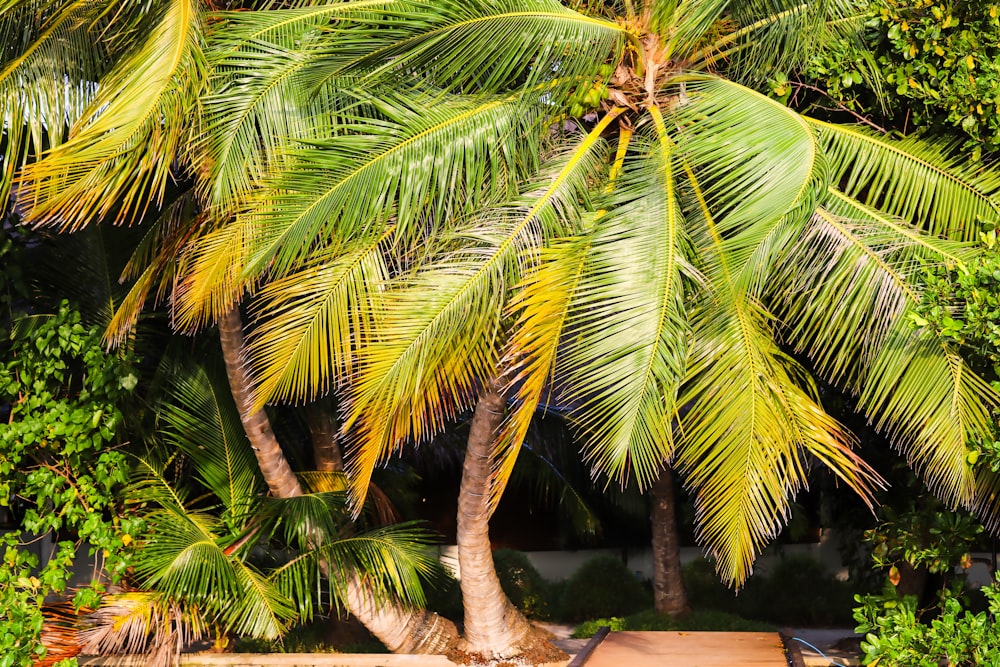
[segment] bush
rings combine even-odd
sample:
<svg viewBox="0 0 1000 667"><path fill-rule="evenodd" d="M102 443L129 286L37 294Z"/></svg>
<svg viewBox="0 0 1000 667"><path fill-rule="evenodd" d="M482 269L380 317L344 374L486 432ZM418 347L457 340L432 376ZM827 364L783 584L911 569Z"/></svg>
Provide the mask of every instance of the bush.
<svg viewBox="0 0 1000 667"><path fill-rule="evenodd" d="M551 603L552 598L551 587L535 568L523 552L507 549L498 549L493 554L494 565L503 590L511 602L528 618L545 619L550 617L553 605Z"/></svg>
<svg viewBox="0 0 1000 667"><path fill-rule="evenodd" d="M763 580L757 590L751 591L748 586L747 594L755 593L748 601L752 607L746 615L784 625L828 626L849 624L852 618L853 592L849 583L839 581L819 562L809 556L790 556L781 559Z"/></svg>
<svg viewBox="0 0 1000 667"><path fill-rule="evenodd" d="M681 618L675 619L665 615L656 614L652 609L625 617L612 617L586 621L578 626L573 633L573 638L588 638L593 636L600 627L607 626L613 631L719 631L742 632L768 632L775 631L775 627L767 623L749 620L733 614L716 610L696 610Z"/></svg>
<svg viewBox="0 0 1000 667"><path fill-rule="evenodd" d="M442 616L457 622L462 622L464 615L463 603L460 584L448 569L438 562L434 571L425 587L426 607L430 610L436 612Z"/></svg>
<svg viewBox="0 0 1000 667"><path fill-rule="evenodd" d="M716 610L784 625L830 626L850 623L853 604L853 591L849 583L837 581L821 563L808 556L789 556L781 559L768 575L757 575L750 578L745 587L738 595L720 582L709 560L700 559L684 566L682 574L691 606L696 608Z"/></svg>
<svg viewBox="0 0 1000 667"><path fill-rule="evenodd" d="M991 616L1000 613L1000 590L996 587L984 587L983 591L989 603L989 612L972 613L964 609L958 598L950 597L944 600L942 612L929 624L920 623L916 596L907 596L900 601L892 585L888 583L883 596L859 596L855 599L863 605L855 609L856 631L866 635L861 647L864 652L863 664L877 664L883 667L937 667L942 664L958 667L994 666L1000 664L1000 627L992 622Z"/></svg>
<svg viewBox="0 0 1000 667"><path fill-rule="evenodd" d="M561 598L561 619L578 622L587 619L627 615L652 605L652 596L620 560L612 556L598 556L583 564L565 583Z"/></svg>
<svg viewBox="0 0 1000 667"><path fill-rule="evenodd" d="M718 610L736 614L745 593L738 598L736 592L723 584L710 561L704 558L699 558L684 565L682 569L682 577L691 607ZM748 581L748 588L754 580Z"/></svg>

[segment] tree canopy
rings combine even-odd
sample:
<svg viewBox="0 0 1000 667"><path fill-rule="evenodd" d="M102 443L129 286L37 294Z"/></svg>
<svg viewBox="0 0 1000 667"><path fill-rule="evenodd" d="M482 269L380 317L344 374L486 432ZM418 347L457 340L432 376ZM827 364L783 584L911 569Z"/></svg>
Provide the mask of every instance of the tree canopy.
<svg viewBox="0 0 1000 667"><path fill-rule="evenodd" d="M243 302L250 316L247 365L256 387L255 404L303 401L333 391L344 399L353 492L363 494L373 467L406 442L425 441L458 413L469 410L484 386L498 386L510 403L496 453L494 498L502 491L529 420L544 405L564 412L575 425L595 474L648 485L663 464L675 464L696 496L699 539L717 559L722 577L739 585L765 542L775 535L812 462L821 461L862 494L880 481L852 451L852 435L823 411L810 370L858 396L858 404L948 502L972 504L989 475L970 465L968 441L988 432L997 396L947 341L935 340L913 325L925 265L946 266L975 257L981 222L998 218L998 176L955 156L958 142L894 138L800 114L761 93L770 73L801 64L816 47L858 29L858 15L850 3L725 2L717 0L622 2L362 0L249 11L214 11L195 0L164 0L111 11L112 3L5 3L3 17L35 28L10 32L0 85L9 99L4 188L16 174L17 198L30 222L72 230L103 220L155 218L127 273L135 285L114 321L111 338L123 338L150 295L168 301L176 328L197 331ZM66 43L94 57L64 57ZM192 187L174 197L170 176Z"/></svg>

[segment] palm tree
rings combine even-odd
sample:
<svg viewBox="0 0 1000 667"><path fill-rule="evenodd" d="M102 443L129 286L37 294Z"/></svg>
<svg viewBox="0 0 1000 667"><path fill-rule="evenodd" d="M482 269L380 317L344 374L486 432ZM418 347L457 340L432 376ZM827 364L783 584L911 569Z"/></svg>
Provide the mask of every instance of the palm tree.
<svg viewBox="0 0 1000 667"><path fill-rule="evenodd" d="M309 621L323 603L316 595L320 587L320 569L327 569L327 599L341 608L354 578L364 577L378 600L401 598L419 606L423 600L418 578L428 575L427 535L410 524L355 530L342 492L317 492L265 499L261 491L263 479L233 403L225 378L215 378L205 367L189 364L172 370L170 387L158 410L162 442L147 455L136 457L136 476L125 497L142 515L142 533L133 536L138 545L131 578L138 589L106 597L83 634L86 652L112 653L145 651L166 661L212 626L220 633L272 640L281 637L293 622ZM262 549L281 554L270 567L254 563Z"/></svg>
<svg viewBox="0 0 1000 667"><path fill-rule="evenodd" d="M126 75L113 78L67 145L49 151L20 174L30 219L76 228L100 216L137 213L145 193L158 192L158 172L133 153L104 149L114 136L136 136L128 122L138 99L163 101L139 126L154 136L178 120L169 102L199 90L190 141L163 147L197 184L192 215L163 215L137 268L136 288L117 322L124 329L151 292L170 299L176 326L193 331L216 321L243 336L235 307L245 301L251 318L244 357L232 347L248 418L270 402L303 401L334 391L344 400L353 492L362 498L373 468L404 443L425 441L456 415L475 408L460 506L468 649L500 657L518 653L529 631L503 599L489 560L487 520L502 492L531 417L541 405L556 405L571 416L595 473L650 486L670 463L695 495L699 536L728 582L743 583L759 550L777 531L812 462L826 464L862 495L879 479L851 450L852 436L823 410L810 373L788 349L808 358L816 373L858 396L858 404L944 499L970 505L996 477L967 463L966 441L985 432L996 396L955 351L924 335L910 315L921 291L919 265L961 262L973 256L979 221L998 218L996 174L973 171L954 157L952 144L892 139L798 114L755 91L769 72L793 65L828 33L854 26L843 4L704 0L623 2L359 0L279 10L211 14L208 34L156 31L177 69L157 68L160 97L129 94L145 89ZM200 7L177 0L174 27L200 26Z"/></svg>
<svg viewBox="0 0 1000 667"><path fill-rule="evenodd" d="M114 336L122 316L134 323L149 291L164 297L175 275L174 261L186 241L206 223L198 198L184 179L194 153L191 143L200 89L206 80L207 64L204 57L206 5L197 0L166 0L150 3L134 3L12 0L0 4L3 46L0 77L4 124L0 201L5 209L13 191L17 207L30 209L30 222L74 230L99 220L133 222L155 209L149 232L137 248L125 276L136 274L135 287L119 306L118 319L111 322L113 343L125 340ZM347 606L393 650L441 652L456 635L453 624L419 609L389 603L366 581L348 580ZM262 410L246 413L255 430L248 430L269 486L289 496L300 495L302 488L283 458ZM235 399L245 395L245 387L236 387ZM167 182L180 177L179 189Z"/></svg>

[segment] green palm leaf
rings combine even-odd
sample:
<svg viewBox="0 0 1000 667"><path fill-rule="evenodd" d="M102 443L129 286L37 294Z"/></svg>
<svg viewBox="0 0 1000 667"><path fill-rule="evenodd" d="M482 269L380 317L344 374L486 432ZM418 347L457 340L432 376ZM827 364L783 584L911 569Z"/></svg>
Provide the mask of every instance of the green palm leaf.
<svg viewBox="0 0 1000 667"><path fill-rule="evenodd" d="M982 465L976 471L976 494L972 506L977 515L989 531L995 534L1000 528L1000 474L993 472L988 466Z"/></svg>
<svg viewBox="0 0 1000 667"><path fill-rule="evenodd" d="M831 188L823 207L818 208L810 223L784 256L773 280L771 291L778 303L778 312L789 325L788 338L799 351L807 351L820 373L851 388L855 387L907 309L919 302L919 282L926 266L968 261L976 252L968 245L931 237L905 222L866 207Z"/></svg>
<svg viewBox="0 0 1000 667"><path fill-rule="evenodd" d="M970 241L977 240L981 221L996 221L1000 216L997 197L1000 192L1000 176L991 171L978 173L957 156L954 144L909 139L894 141L858 127L835 125L807 118L807 122L816 129L832 166L833 182L847 195L889 215L907 220L930 233L958 240Z"/></svg>
<svg viewBox="0 0 1000 667"><path fill-rule="evenodd" d="M967 459L967 442L989 436L992 412L1000 403L1000 398L986 382L969 369L960 355L922 332L914 330L910 322L904 320L895 327L873 364L861 387L859 408L875 416L875 426L887 433L906 456L909 463L922 474L934 492L948 502L967 504L972 503L975 492L975 474Z"/></svg>
<svg viewBox="0 0 1000 667"><path fill-rule="evenodd" d="M112 347L120 345L134 329L144 308L151 297L155 306L167 300L178 276L177 258L200 226L197 221L197 204L195 194L189 190L164 209L156 219L151 222L143 238L135 248L131 257L122 272L121 281L134 280L132 286L115 309L104 334L105 341Z"/></svg>
<svg viewBox="0 0 1000 667"><path fill-rule="evenodd" d="M323 587L322 578L327 577L326 586L335 607L343 604L350 580L361 575L371 584L370 591L378 601L396 600L413 605L422 605L424 600L421 579L430 577L433 561L426 548L433 542L430 534L413 523L405 523L354 533L347 509L347 496L343 493L313 493L289 499L268 499L260 515L262 531L278 538L298 550L294 556L269 574L269 581L287 598L294 601L303 621L312 617L317 591Z"/></svg>
<svg viewBox="0 0 1000 667"><path fill-rule="evenodd" d="M655 33L666 38L664 57L668 60L684 61L704 42L705 36L716 22L720 20L730 2L726 0L656 0L647 3L650 19L650 26Z"/></svg>
<svg viewBox="0 0 1000 667"><path fill-rule="evenodd" d="M357 19L366 10L391 8L392 3L384 0L364 0L360 2L336 2L293 9L258 12L234 11L215 14L206 58L212 69L211 92L203 97L204 131L198 142L205 168L209 202L225 211L238 211L255 188L260 186L287 149L297 140L327 137L336 131L335 111L355 101L338 93L345 83L346 75L337 76L331 85L318 88L310 72L320 66L327 70L359 56L349 45L360 43L365 53L392 38L392 27L373 20L362 24Z"/></svg>
<svg viewBox="0 0 1000 667"><path fill-rule="evenodd" d="M188 279L178 292L179 322L185 327L219 315L244 288L263 273L278 277L295 267L313 248L379 233L392 218L400 240L413 245L450 216L466 213L492 200L510 196L523 169L517 157L538 147L531 129L537 115L512 97L483 100L388 94L377 102L383 118L353 118L350 133L296 152L287 170L277 175L255 209L202 240L193 253Z"/></svg>
<svg viewBox="0 0 1000 667"><path fill-rule="evenodd" d="M772 71L795 71L808 62L809 56L818 52L832 39L846 33L841 26L848 20L858 29L865 15L852 0L824 0L817 2L802 2L798 0L745 0L740 2L726 3L726 17L735 27L706 44L692 59L708 69L722 68L728 77L759 89Z"/></svg>
<svg viewBox="0 0 1000 667"><path fill-rule="evenodd" d="M743 295L721 294L696 314L689 377L679 401L689 407L679 421L684 440L678 450L677 465L695 494L697 536L718 561L718 571L724 580L740 586L750 573L754 557L780 530L782 519L788 519L792 495L806 484L807 454L817 458L866 499L879 477L850 450L852 436L819 406L817 393L807 373L774 343L769 314Z"/></svg>
<svg viewBox="0 0 1000 667"><path fill-rule="evenodd" d="M262 486L262 478L255 458L245 434L225 377L213 376L202 366L181 369L172 376L166 399L160 407L161 428L165 442L181 451L194 463L195 477L222 502L231 523L237 523L245 519L257 502L257 497Z"/></svg>
<svg viewBox="0 0 1000 667"><path fill-rule="evenodd" d="M493 92L509 90L521 83L528 89L543 83L554 83L556 89L567 88L582 76L592 76L597 66L610 58L617 60L629 35L623 25L608 20L587 16L565 7L557 0L406 0L397 11L406 19L399 24L412 32L392 46L380 48L358 62L358 68L372 68L368 80L395 75L400 69L416 71L436 84L451 90Z"/></svg>
<svg viewBox="0 0 1000 667"><path fill-rule="evenodd" d="M712 223L691 227L692 242L699 248L711 248L721 239L722 251L702 253L707 271L717 274L725 270L715 262L724 255L729 266L727 270L754 294L760 293L775 255L784 248L790 236L807 217L815 204L819 184L823 182L824 165L813 133L798 115L775 101L737 84L715 78L699 77L688 81L680 92L689 98L675 114L679 127L672 137L687 170L691 192L686 208L698 212L698 218ZM746 123L748 117L757 118L758 122Z"/></svg>
<svg viewBox="0 0 1000 667"><path fill-rule="evenodd" d="M95 88L79 82L96 81L104 71L105 47L95 36L107 25L104 21L95 22L93 2L37 2L8 2L0 10L0 46L4 55L0 57L0 99L4 99L1 120L5 140L0 143L0 206L5 211L15 171L24 165L30 154L38 155L48 148L65 142L68 126L81 117L95 95ZM18 54L12 58L5 54Z"/></svg>
<svg viewBox="0 0 1000 667"><path fill-rule="evenodd" d="M296 614L295 608L255 569L236 556L226 552L217 533L221 525L219 519L207 512L191 510L178 501L183 498L164 477L161 467L140 460L141 478L130 490L131 502L152 504L154 508L146 513L145 536L141 538L134 570L141 585L157 592L164 597L197 607L203 615L234 633L273 640L281 635Z"/></svg>
<svg viewBox="0 0 1000 667"><path fill-rule="evenodd" d="M268 284L259 294L252 310L253 317L262 323L248 338L247 360L255 379L255 403L260 406L273 401L309 400L339 384L354 371L356 350L370 337L368 318L377 308L373 302L389 275L385 254L391 231L354 251L345 250L328 257L318 257L312 265Z"/></svg>
<svg viewBox="0 0 1000 667"><path fill-rule="evenodd" d="M633 473L643 488L649 485L673 452L672 422L676 408L676 392L685 373L688 337L681 272L686 241L673 178L672 147L666 138L647 150L641 168L624 178L607 204L609 212L596 220L589 235L589 251L568 306L567 322L557 340L562 341L553 374L556 394L572 401L569 413L572 424L584 434L583 454L594 470L624 484Z"/></svg>
<svg viewBox="0 0 1000 667"><path fill-rule="evenodd" d="M566 228L562 218L575 218L581 197L585 200L590 180L598 171L606 149L599 129L579 138L546 168L536 183L526 185L527 195L507 208L489 211L473 221L442 255L402 281L402 286L385 294L373 343L362 350L358 376L353 379L346 427L354 426L354 455L350 465L353 490L362 499L373 468L406 438L421 442L442 428L445 421L471 406L482 383L497 373L498 353L497 340L508 291L518 279L520 262L531 257L525 252L537 246L540 238Z"/></svg>
<svg viewBox="0 0 1000 667"><path fill-rule="evenodd" d="M74 229L87 224L96 216L102 218L114 213L119 220L130 221L141 215L153 201L161 201L175 159L183 142L185 126L201 80L200 27L200 3L193 0L173 0L142 46L116 65L115 69L102 79L102 86L87 112L74 127L69 141L49 150L39 161L28 165L21 173L24 199L29 204L28 217L32 222Z"/></svg>

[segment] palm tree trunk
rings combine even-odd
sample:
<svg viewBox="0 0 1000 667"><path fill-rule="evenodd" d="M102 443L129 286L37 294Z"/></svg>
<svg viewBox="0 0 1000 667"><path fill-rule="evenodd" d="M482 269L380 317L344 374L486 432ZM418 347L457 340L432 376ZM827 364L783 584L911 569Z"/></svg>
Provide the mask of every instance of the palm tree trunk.
<svg viewBox="0 0 1000 667"><path fill-rule="evenodd" d="M288 463L274 434L267 416L263 410L254 410L252 403L252 384L243 364L244 345L241 319L237 305L219 320L220 340L230 385L243 425L271 494L280 498L294 497L302 494L302 487ZM392 652L436 654L454 651L460 640L456 627L448 620L422 609L407 609L397 604L377 602L370 588L355 576L348 579L346 599L349 611Z"/></svg>
<svg viewBox="0 0 1000 667"><path fill-rule="evenodd" d="M229 383L243 426L270 492L274 497L285 498L302 495L302 487L290 466L274 434L268 417L264 410L254 410L252 404L252 384L243 362L244 339L238 306L234 306L218 323L221 344Z"/></svg>
<svg viewBox="0 0 1000 667"><path fill-rule="evenodd" d="M690 609L681 574L680 550L676 520L673 474L670 466L665 466L651 488L652 502L652 539L654 606L656 612L675 618L685 615Z"/></svg>
<svg viewBox="0 0 1000 667"><path fill-rule="evenodd" d="M306 406L305 416L313 448L315 469L320 472L344 472L342 453L339 442L337 425L333 415L335 408L331 401L319 401Z"/></svg>
<svg viewBox="0 0 1000 667"><path fill-rule="evenodd" d="M505 401L495 386L491 384L480 396L472 419L464 464L458 504L457 529L458 556L461 575L461 586L465 615L464 634L470 652L490 658L515 656L524 653L527 647L534 647L545 641L503 592L495 570L488 531L491 463L495 437L504 416ZM558 650L548 645L555 654L554 659L558 659Z"/></svg>

